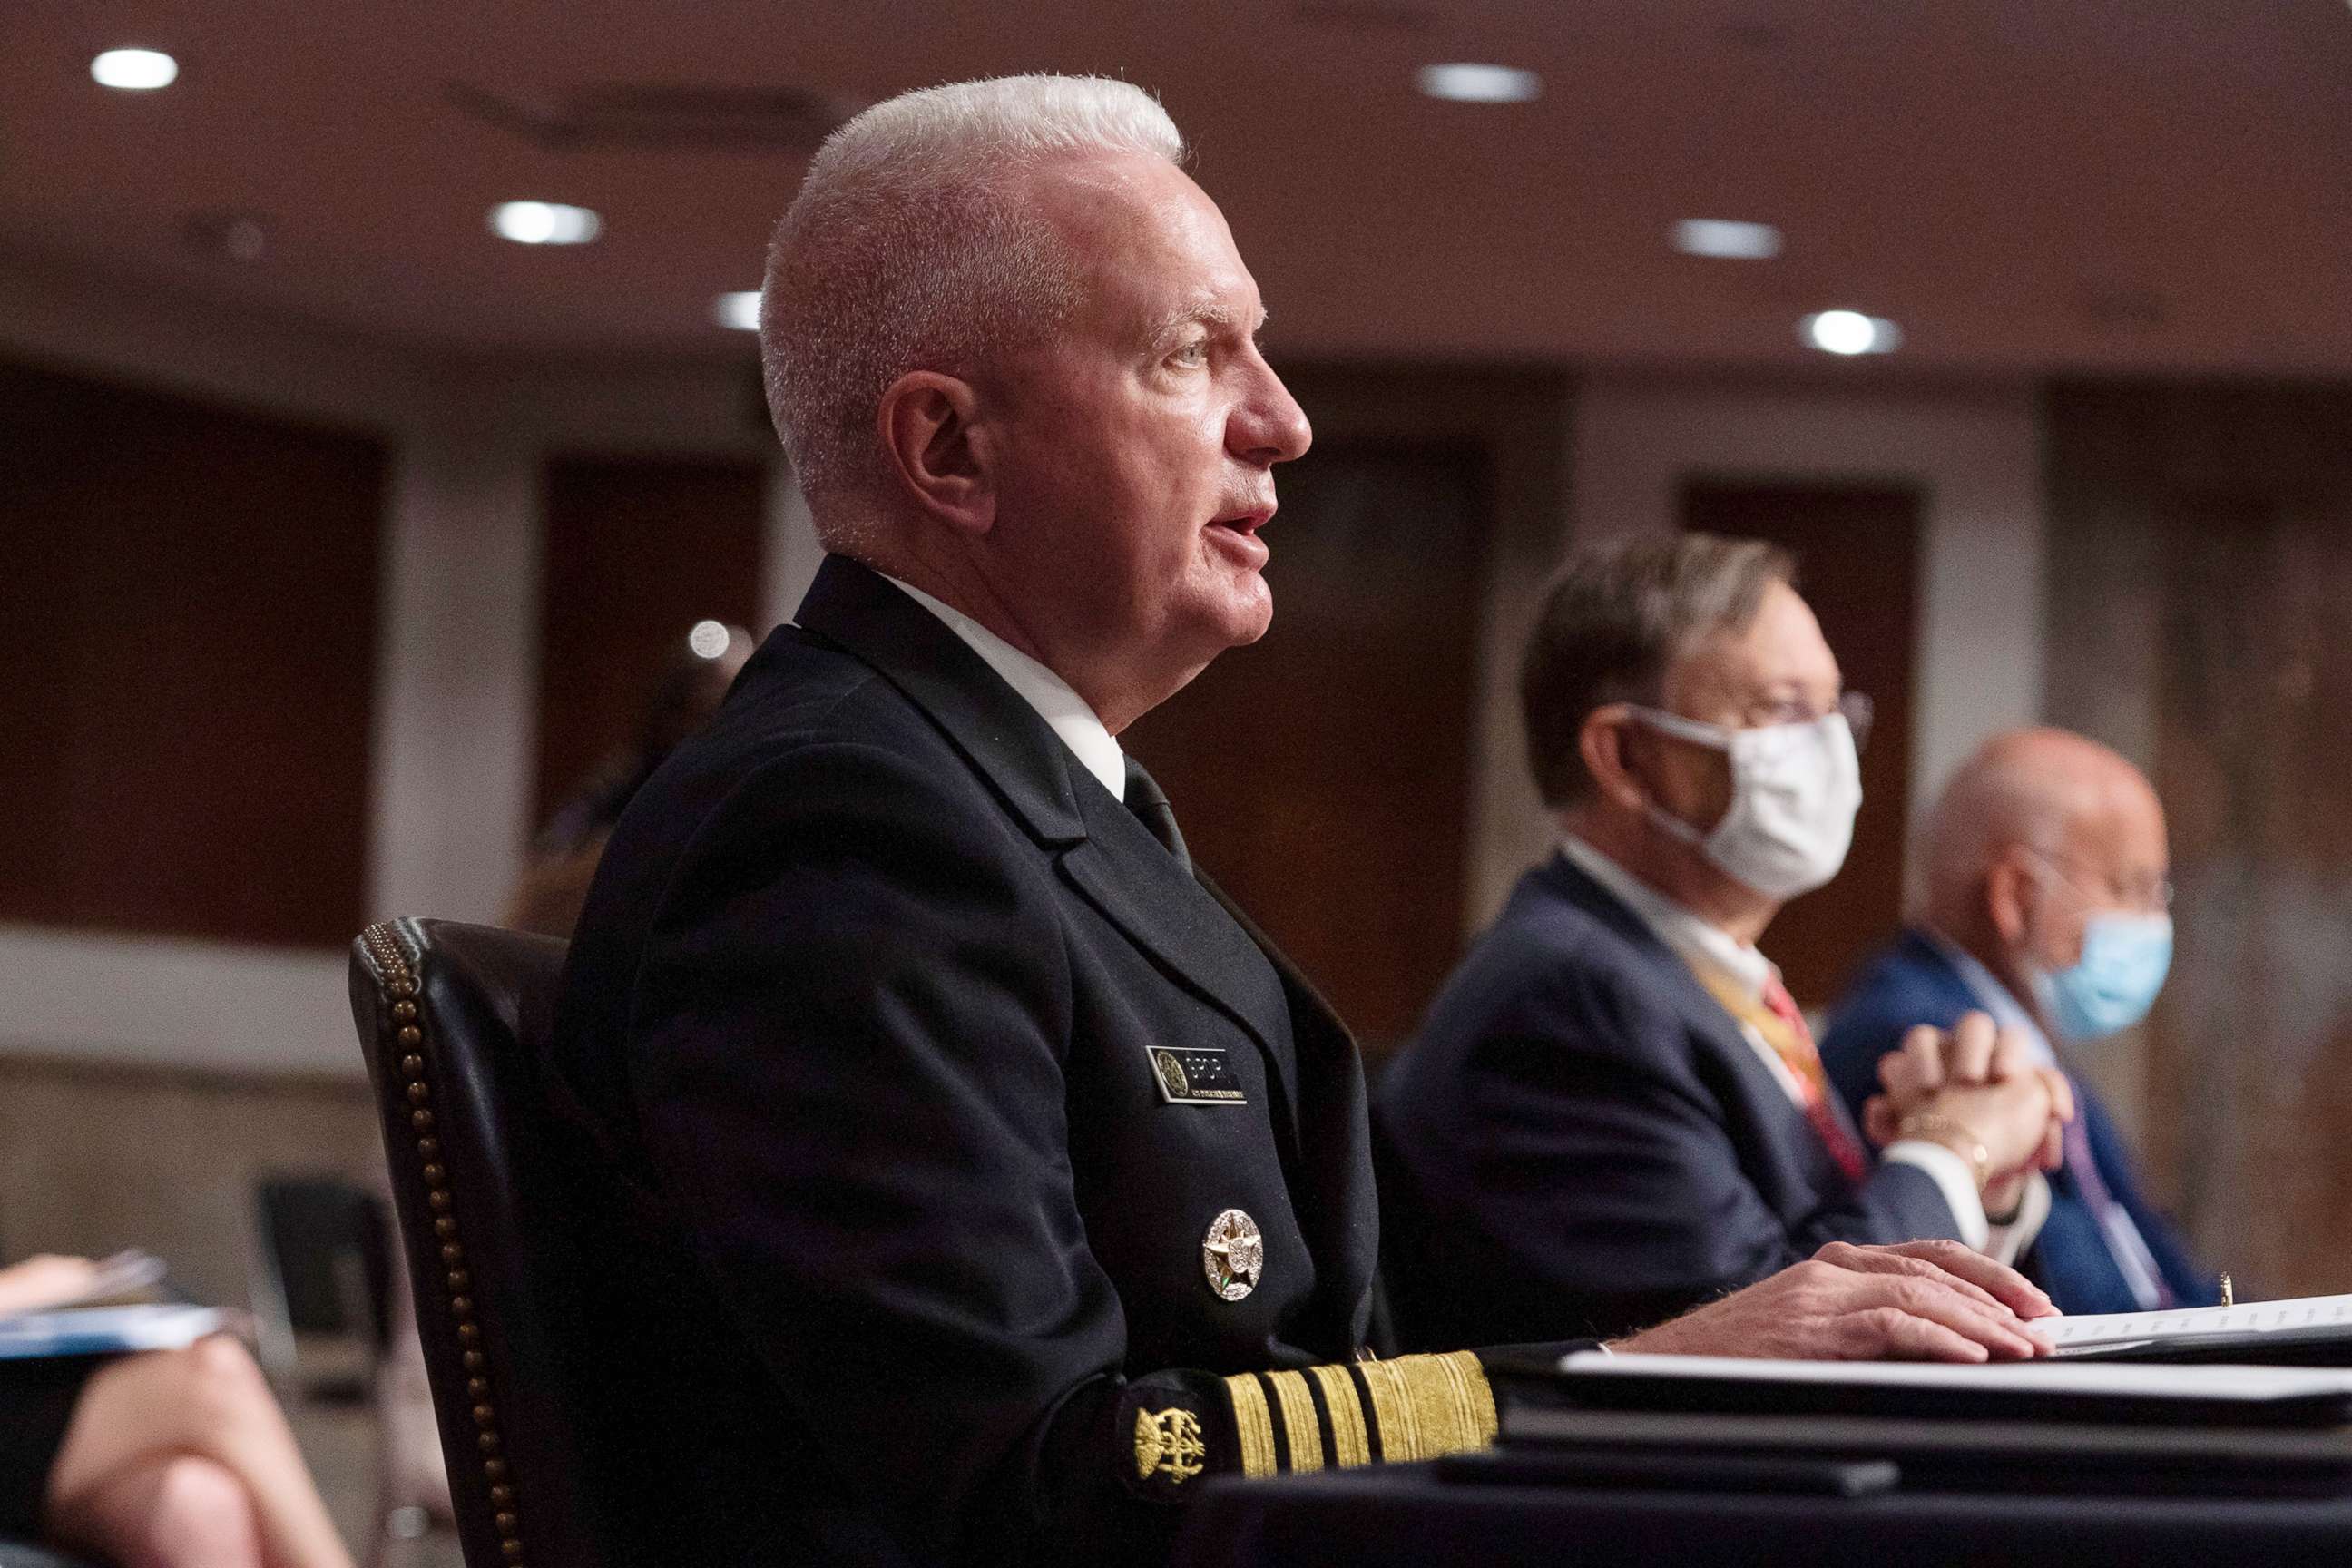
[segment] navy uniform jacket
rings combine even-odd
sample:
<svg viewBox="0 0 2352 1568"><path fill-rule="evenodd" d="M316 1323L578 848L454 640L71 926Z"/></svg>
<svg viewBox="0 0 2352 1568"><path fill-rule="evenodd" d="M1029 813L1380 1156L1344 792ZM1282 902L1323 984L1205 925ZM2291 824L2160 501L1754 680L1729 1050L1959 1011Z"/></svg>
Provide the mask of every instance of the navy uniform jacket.
<svg viewBox="0 0 2352 1568"><path fill-rule="evenodd" d="M608 1373L609 1493L646 1563L1146 1562L1165 1556L1176 1512L1210 1475L1415 1457L1490 1436L1493 1401L1475 1355L1353 1363L1366 1334L1378 1238L1362 1081L1353 1043L1326 1005L1072 756L1034 710L934 616L863 566L831 558L792 626L767 639L711 725L656 774L619 822L572 944L551 1070L576 1125L581 1237L608 1289L583 1304L579 1333ZM1264 1249L1255 1288L1230 1300L1210 1284L1203 1243L1225 1210L1254 1220ZM1247 1244L1220 1255L1248 1273Z"/></svg>
<svg viewBox="0 0 2352 1568"><path fill-rule="evenodd" d="M1525 1339L1537 1321L1606 1336L1640 1329L1802 1259L1828 1242L1881 1243L1958 1236L1958 1224L1933 1176L1904 1164L1884 1164L1854 1187L1738 1025L1648 925L1560 854L1524 876L1502 914L1443 989L1417 1038L1387 1071L1379 1092L1385 1277L1399 1331L1409 1344Z"/></svg>
<svg viewBox="0 0 2352 1568"><path fill-rule="evenodd" d="M1915 930L1869 961L1834 1012L1821 1049L1832 1083L1849 1105L1857 1106L1878 1089L1876 1068L1881 1057L1898 1048L1908 1029L1924 1024L1948 1029L1966 1013L1984 1008L1964 977L1932 939ZM2063 1169L2050 1176L2052 1212L2021 1266L2068 1313L2124 1312L2140 1309L2073 1171ZM2074 1089L2092 1153L2109 1194L2128 1212L2169 1288L2184 1307L2218 1302L2218 1281L2197 1265L2172 1224L2146 1199L2113 1120L2087 1084L2076 1077Z"/></svg>

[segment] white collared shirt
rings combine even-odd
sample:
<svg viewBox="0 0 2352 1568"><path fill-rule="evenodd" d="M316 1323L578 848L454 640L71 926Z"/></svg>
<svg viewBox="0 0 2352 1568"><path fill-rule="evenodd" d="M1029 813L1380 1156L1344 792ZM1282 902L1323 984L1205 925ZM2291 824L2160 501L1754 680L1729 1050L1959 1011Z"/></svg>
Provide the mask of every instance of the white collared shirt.
<svg viewBox="0 0 2352 1568"><path fill-rule="evenodd" d="M1638 916L1665 945L1690 965L1709 969L1734 981L1759 1003L1777 969L1765 955L1645 883L1595 847L1571 834L1563 834L1559 847L1569 860ZM2012 1261L2038 1232L2050 1205L2046 1183L2035 1173L2016 1219L1997 1228L1989 1222L1971 1167L1958 1152L1928 1140L1903 1139L1888 1145L1878 1156L1882 1163L1912 1165L1935 1180L1954 1215L1962 1241L2004 1263ZM1806 1089L1795 1073L1752 1026L1735 1018L1755 1054L1801 1111L1806 1104Z"/></svg>
<svg viewBox="0 0 2352 1568"><path fill-rule="evenodd" d="M1118 800L1124 802L1126 759L1115 738L1082 698L1048 667L1016 648L971 617L898 578L878 574L933 615L960 637L1034 708L1087 770Z"/></svg>

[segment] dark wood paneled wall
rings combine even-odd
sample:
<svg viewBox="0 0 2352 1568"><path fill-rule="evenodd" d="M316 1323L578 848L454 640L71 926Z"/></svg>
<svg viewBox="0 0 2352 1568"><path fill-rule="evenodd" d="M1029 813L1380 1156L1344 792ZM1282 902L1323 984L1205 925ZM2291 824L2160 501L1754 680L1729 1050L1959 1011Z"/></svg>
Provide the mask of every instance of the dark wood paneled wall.
<svg viewBox="0 0 2352 1568"><path fill-rule="evenodd" d="M2144 1152L2158 1191L2178 1204L2206 1258L2237 1276L2241 1296L2352 1290L2352 388L2061 384L2048 397L2052 547L2046 606L2052 718L2116 745L2149 771L2169 815L2179 937L2174 973L2146 1032Z"/></svg>
<svg viewBox="0 0 2352 1568"><path fill-rule="evenodd" d="M0 920L286 943L341 945L361 923L364 894L368 754L386 454L376 439L14 364L0 364Z"/></svg>
<svg viewBox="0 0 2352 1568"><path fill-rule="evenodd" d="M541 608L536 801L540 818L611 752L632 742L655 686L697 621L710 618L746 626L757 637L766 472L758 463L705 458L562 455L544 466L545 526Z"/></svg>
<svg viewBox="0 0 2352 1568"><path fill-rule="evenodd" d="M1801 1005L1817 1007L1833 1002L1861 961L1901 925L1911 771L1913 690L1922 503L1916 489L1698 479L1685 486L1680 510L1686 528L1767 540L1792 552L1800 561L1800 587L1840 663L1847 688L1873 699L1876 720L1861 761L1864 799L1846 864L1832 885L1790 903L1775 921L1764 942Z"/></svg>

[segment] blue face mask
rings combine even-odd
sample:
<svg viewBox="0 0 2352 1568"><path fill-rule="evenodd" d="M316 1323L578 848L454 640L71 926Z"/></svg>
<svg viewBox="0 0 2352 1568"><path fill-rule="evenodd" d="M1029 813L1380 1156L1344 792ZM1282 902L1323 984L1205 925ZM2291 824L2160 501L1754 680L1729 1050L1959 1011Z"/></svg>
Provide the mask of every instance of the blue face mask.
<svg viewBox="0 0 2352 1568"><path fill-rule="evenodd" d="M2030 978L2045 1014L2062 1037L2071 1040L2098 1039L2138 1022L2149 1010L2168 974L2174 937L2172 921L2168 915L2107 911L2092 914L2085 926L2081 959L2071 968L2051 973L2033 970Z"/></svg>

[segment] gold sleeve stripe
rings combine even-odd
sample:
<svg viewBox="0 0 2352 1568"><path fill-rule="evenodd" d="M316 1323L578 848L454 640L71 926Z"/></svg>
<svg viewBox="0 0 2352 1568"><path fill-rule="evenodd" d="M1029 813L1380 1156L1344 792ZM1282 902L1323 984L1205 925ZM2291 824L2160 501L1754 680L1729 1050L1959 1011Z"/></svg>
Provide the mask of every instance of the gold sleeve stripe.
<svg viewBox="0 0 2352 1568"><path fill-rule="evenodd" d="M1323 1468L1324 1458L1315 1403L1303 1374L1295 1371L1276 1371L1267 1374L1278 1403L1288 1444L1291 1469L1295 1472L1317 1471Z"/></svg>
<svg viewBox="0 0 2352 1568"><path fill-rule="evenodd" d="M1402 1462L1422 1458L1412 1403L1404 1392L1402 1371L1402 1360L1361 1363L1356 1370L1362 1374L1381 1438L1383 1458L1390 1462Z"/></svg>
<svg viewBox="0 0 2352 1568"><path fill-rule="evenodd" d="M1370 1462L1370 1442L1360 1399L1345 1367L1318 1365L1307 1369L1321 1389L1330 1416L1333 1434L1332 1462L1336 1468L1355 1468Z"/></svg>
<svg viewBox="0 0 2352 1568"><path fill-rule="evenodd" d="M1474 1352L1464 1352L1443 1355L1415 1355L1360 1365L1379 1423L1384 1458L1393 1462L1425 1458L1491 1444L1498 1428L1492 1392Z"/></svg>
<svg viewBox="0 0 2352 1568"><path fill-rule="evenodd" d="M1495 1442L1499 1426L1494 1396L1481 1364L1474 1352L1459 1352L1433 1358L1445 1377L1452 1404L1460 1423L1459 1430L1465 1447L1486 1447Z"/></svg>
<svg viewBox="0 0 2352 1568"><path fill-rule="evenodd" d="M1255 1374L1246 1373L1226 1377L1241 1448L1243 1475L1253 1478L1275 1475L1278 1468L1272 1417L1265 1395Z"/></svg>

